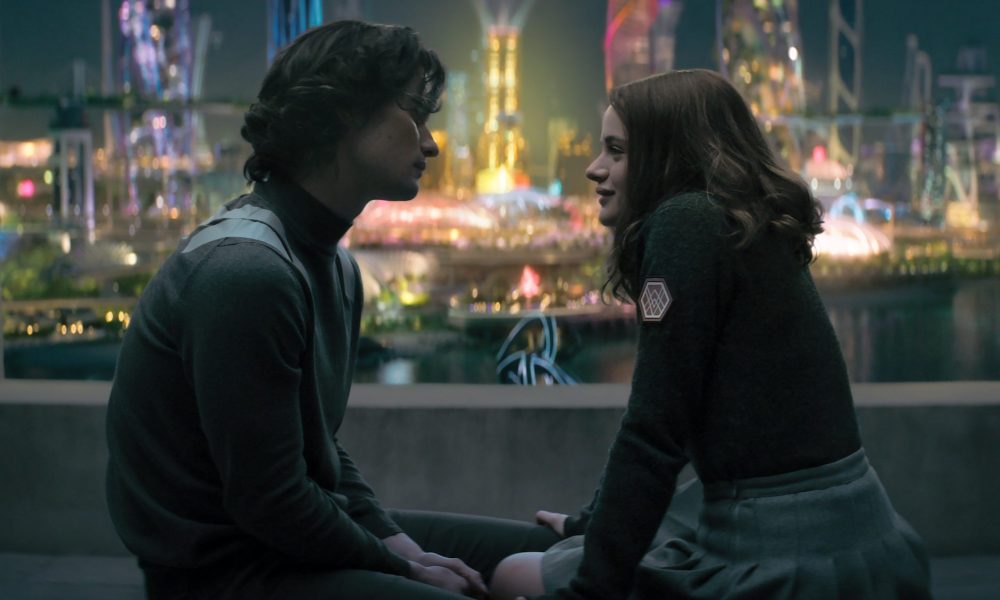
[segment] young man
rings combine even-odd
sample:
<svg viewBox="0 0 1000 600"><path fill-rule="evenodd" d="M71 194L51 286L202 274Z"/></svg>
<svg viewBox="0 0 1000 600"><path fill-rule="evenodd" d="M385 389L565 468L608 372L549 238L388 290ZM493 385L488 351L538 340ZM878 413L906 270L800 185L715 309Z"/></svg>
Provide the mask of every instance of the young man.
<svg viewBox="0 0 1000 600"><path fill-rule="evenodd" d="M337 243L370 199L408 200L415 196L426 161L439 153L425 122L438 107L445 74L435 54L423 47L412 29L343 21L305 32L274 61L241 131L254 150L244 169L254 188L183 240L145 290L123 343L108 411L109 462L107 488L110 511L119 534L143 567L149 598L256 599L449 598L486 596L484 581L503 557L520 551L545 549L558 538L545 527L484 518L384 510L335 436L343 420L354 369L363 296L357 264Z"/></svg>

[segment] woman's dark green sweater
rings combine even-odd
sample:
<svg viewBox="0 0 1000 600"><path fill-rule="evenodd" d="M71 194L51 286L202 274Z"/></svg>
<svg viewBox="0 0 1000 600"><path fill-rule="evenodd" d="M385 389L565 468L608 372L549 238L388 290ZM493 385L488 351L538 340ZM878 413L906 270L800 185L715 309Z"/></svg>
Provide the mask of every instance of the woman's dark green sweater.
<svg viewBox="0 0 1000 600"><path fill-rule="evenodd" d="M567 521L567 535L586 532L584 558L576 578L558 597L610 600L627 597L636 567L645 553L670 502L679 470L690 460L704 483L783 473L835 461L861 447L847 372L832 325L807 268L800 264L788 240L768 231L749 247L737 250L733 229L722 207L705 194L687 194L668 199L643 223L638 250L640 265L639 290L649 289L654 301L661 279L669 293L671 302L659 320L655 302L642 309L642 297L637 303L639 342L628 407L610 452L601 487L591 506L579 517Z"/></svg>

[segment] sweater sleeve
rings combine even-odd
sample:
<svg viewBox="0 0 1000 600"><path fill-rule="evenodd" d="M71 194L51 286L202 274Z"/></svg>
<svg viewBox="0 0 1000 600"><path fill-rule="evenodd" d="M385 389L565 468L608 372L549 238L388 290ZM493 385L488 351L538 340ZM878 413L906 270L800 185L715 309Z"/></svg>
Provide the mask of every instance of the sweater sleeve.
<svg viewBox="0 0 1000 600"><path fill-rule="evenodd" d="M572 515L567 517L564 523L564 537L568 537L583 534L589 522L597 503L601 487L603 484L603 474L600 481L594 492L590 502L586 506L582 507L579 513L574 516Z"/></svg>
<svg viewBox="0 0 1000 600"><path fill-rule="evenodd" d="M307 475L298 395L302 374L301 362L306 348L310 324L303 285L291 267L269 249L257 243L228 241L213 249L192 274L180 295L175 318L186 376L196 396L200 422L220 480L223 506L238 526L268 546L294 560L335 568L354 568L406 575L409 563L387 549L378 537L354 521L344 509Z"/></svg>
<svg viewBox="0 0 1000 600"><path fill-rule="evenodd" d="M341 464L341 477L337 490L349 499L348 512L352 518L375 536L381 539L400 533L402 529L391 519L378 502L372 489L362 476L359 470L353 461L337 440L334 440Z"/></svg>
<svg viewBox="0 0 1000 600"><path fill-rule="evenodd" d="M348 511L352 518L377 537L383 539L403 531L387 514L377 500L375 494L348 453L335 437L333 441L337 451L341 467L341 473L337 491L347 497L349 502ZM360 269L352 253L340 248L337 257L338 269L342 269L345 277L349 275L353 280L353 307L351 337L353 346L357 346L360 333L361 308L364 304L364 291ZM353 374L356 355L352 358L351 369Z"/></svg>
<svg viewBox="0 0 1000 600"><path fill-rule="evenodd" d="M625 599L633 588L635 570L644 555L672 498L678 473L687 461L685 449L711 373L717 323L720 234L724 223L721 212L704 195L677 197L667 201L647 220L642 234L641 261L637 315L639 319L639 342L628 407L610 451L603 482L586 533L582 563L570 586L557 592L559 599Z"/></svg>

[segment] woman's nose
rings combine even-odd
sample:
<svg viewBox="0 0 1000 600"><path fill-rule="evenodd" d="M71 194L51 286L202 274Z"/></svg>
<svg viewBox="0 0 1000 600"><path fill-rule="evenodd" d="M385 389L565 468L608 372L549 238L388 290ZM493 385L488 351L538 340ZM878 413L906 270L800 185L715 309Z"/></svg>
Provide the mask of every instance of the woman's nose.
<svg viewBox="0 0 1000 600"><path fill-rule="evenodd" d="M608 174L608 170L599 164L599 159L595 159L587 168L585 172L586 177L591 180L596 182L600 182L607 178Z"/></svg>

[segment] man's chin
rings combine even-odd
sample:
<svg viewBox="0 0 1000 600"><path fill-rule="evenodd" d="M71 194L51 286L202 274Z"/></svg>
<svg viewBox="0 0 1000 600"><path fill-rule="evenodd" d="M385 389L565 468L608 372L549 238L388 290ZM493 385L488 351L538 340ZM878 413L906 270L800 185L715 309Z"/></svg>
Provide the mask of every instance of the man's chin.
<svg viewBox="0 0 1000 600"><path fill-rule="evenodd" d="M416 197L419 191L419 185L413 185L412 187L402 188L383 194L380 198L381 200L390 201L409 201Z"/></svg>

